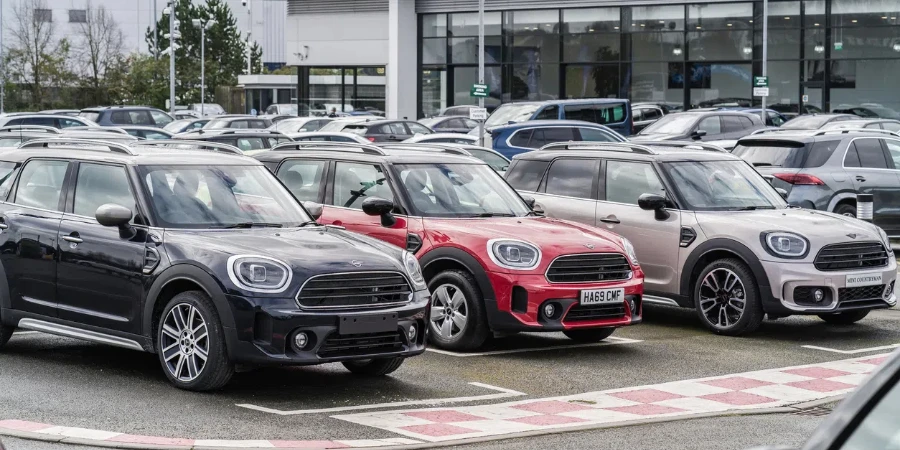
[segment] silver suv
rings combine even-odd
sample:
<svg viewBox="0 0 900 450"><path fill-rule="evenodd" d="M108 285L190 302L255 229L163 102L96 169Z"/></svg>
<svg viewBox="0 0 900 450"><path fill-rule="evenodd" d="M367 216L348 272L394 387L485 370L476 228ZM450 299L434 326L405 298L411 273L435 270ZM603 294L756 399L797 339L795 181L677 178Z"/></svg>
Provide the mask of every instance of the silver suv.
<svg viewBox="0 0 900 450"><path fill-rule="evenodd" d="M506 175L511 186L536 199L535 208L550 216L607 228L622 235L632 242L645 275L645 302L696 309L701 321L714 332L727 335L739 335L757 330L766 314L772 319L799 314L816 314L829 323L848 324L862 320L872 309L893 307L897 300L893 290L898 268L885 233L874 225L849 217L826 212L789 207L779 193L745 161L706 144L667 142L652 143L556 143L533 152L516 155Z"/></svg>
<svg viewBox="0 0 900 450"><path fill-rule="evenodd" d="M839 129L835 130L809 131L787 130L748 136L738 141L733 153L749 162L776 187L786 191L789 204L856 217L856 194L861 193L874 194L874 223L887 232L896 247L900 244L900 135L887 130Z"/></svg>

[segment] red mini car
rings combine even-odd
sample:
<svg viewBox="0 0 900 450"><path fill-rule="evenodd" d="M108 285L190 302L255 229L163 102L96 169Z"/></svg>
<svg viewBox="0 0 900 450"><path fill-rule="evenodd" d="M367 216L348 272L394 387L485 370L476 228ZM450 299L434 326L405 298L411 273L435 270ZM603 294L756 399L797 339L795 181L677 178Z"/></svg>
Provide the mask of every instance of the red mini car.
<svg viewBox="0 0 900 450"><path fill-rule="evenodd" d="M455 350L476 350L493 333L532 331L561 331L573 340L595 342L610 336L615 328L640 323L642 310L643 274L630 243L620 236L593 227L539 216L489 165L460 151L423 146L389 145L381 148L359 144L334 144L288 143L256 156L272 170L300 201L323 204L319 224L339 226L401 246L418 257L432 296L430 338L437 347ZM319 206L307 204L315 215Z"/></svg>

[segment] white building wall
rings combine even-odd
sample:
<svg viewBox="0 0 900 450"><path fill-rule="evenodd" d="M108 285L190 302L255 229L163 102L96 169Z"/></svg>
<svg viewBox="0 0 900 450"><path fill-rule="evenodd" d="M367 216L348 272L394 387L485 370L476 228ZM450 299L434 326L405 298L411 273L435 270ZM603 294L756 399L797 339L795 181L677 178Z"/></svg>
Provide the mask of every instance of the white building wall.
<svg viewBox="0 0 900 450"><path fill-rule="evenodd" d="M321 66L385 66L388 62L388 12L353 13L322 13L295 15L288 16L286 31L286 60L288 65Z"/></svg>

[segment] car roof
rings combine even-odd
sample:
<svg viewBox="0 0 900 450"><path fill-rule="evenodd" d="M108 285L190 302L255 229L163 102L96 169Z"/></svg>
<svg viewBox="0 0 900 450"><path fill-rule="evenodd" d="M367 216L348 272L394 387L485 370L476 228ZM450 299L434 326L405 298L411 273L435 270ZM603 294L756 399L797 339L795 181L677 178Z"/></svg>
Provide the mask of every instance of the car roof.
<svg viewBox="0 0 900 450"><path fill-rule="evenodd" d="M130 129L139 130L156 131L160 131L168 133L168 131L158 127L142 125L134 125L124 124L122 125L118 125L115 127L127 130Z"/></svg>
<svg viewBox="0 0 900 450"><path fill-rule="evenodd" d="M184 139L199 139L224 136L233 137L286 137L283 133L277 131L265 129L236 129L222 128L220 129L202 129L179 133L177 136Z"/></svg>
<svg viewBox="0 0 900 450"><path fill-rule="evenodd" d="M896 135L886 130L846 129L837 128L824 130L788 129L774 129L775 132L748 135L738 140L738 142L753 140L768 141L780 141L803 142L802 143L837 140L841 140L851 137L897 137Z"/></svg>
<svg viewBox="0 0 900 450"><path fill-rule="evenodd" d="M327 131L323 132L319 131L314 131L310 132L305 132L291 133L285 134L289 137L294 138L329 136L337 136L355 138L359 137L359 135L353 133L345 132L333 131L335 132Z"/></svg>
<svg viewBox="0 0 900 450"><path fill-rule="evenodd" d="M35 113L23 113L21 114L11 114L0 118L0 119L5 118L15 119L28 118L62 118L69 119L84 120L84 118L61 114Z"/></svg>
<svg viewBox="0 0 900 450"><path fill-rule="evenodd" d="M142 109L159 110L156 108L148 106L132 105L119 105L117 106L107 106L95 107L83 108L79 111L84 112L96 112L108 110L125 110Z"/></svg>
<svg viewBox="0 0 900 450"><path fill-rule="evenodd" d="M571 120L526 120L528 121L519 122L511 124L501 125L492 128L493 131L516 128L547 127L571 127L573 126L611 130L610 128L603 125L585 121Z"/></svg>
<svg viewBox="0 0 900 450"><path fill-rule="evenodd" d="M13 162L23 162L28 159L50 157L89 161L106 162L133 165L259 165L262 163L247 156L227 154L205 150L165 148L142 146L140 141L135 141L130 144L110 143L116 150L105 148L106 144L100 139L85 140L75 139L79 144L67 144L61 143L56 146L11 149L0 152L0 161ZM31 142L35 144L44 140L38 139ZM121 148L127 149L130 153L125 153ZM73 141L63 138L58 141Z"/></svg>
<svg viewBox="0 0 900 450"><path fill-rule="evenodd" d="M443 152L436 149L434 151L420 150L379 149L382 154L371 153L353 150L355 148L354 143L333 143L330 147L325 146L318 148L312 145L302 150L279 150L263 152L253 156L259 160L265 162L279 162L285 159L293 158L332 159L349 160L363 162L397 164L451 164L455 163L474 164L487 164L479 159L473 157ZM347 150L336 150L342 147Z"/></svg>
<svg viewBox="0 0 900 450"><path fill-rule="evenodd" d="M569 143L581 148L553 149L542 149L515 155L513 159L550 161L561 156L584 158L603 158L626 159L636 161L658 161L662 162L681 161L741 161L741 158L726 152L720 151L700 150L686 147L697 144L690 142L662 141L655 142L651 141L636 143L597 143L575 142ZM567 143L549 144L547 147L561 145ZM630 151L629 147L637 147Z"/></svg>

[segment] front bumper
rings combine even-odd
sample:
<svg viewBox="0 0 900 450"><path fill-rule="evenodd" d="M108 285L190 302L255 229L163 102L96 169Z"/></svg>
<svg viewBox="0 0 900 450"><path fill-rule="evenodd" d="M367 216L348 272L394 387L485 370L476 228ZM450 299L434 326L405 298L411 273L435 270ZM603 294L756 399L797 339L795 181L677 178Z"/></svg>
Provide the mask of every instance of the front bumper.
<svg viewBox="0 0 900 450"><path fill-rule="evenodd" d="M429 309L430 294L425 290L414 292L412 302L397 307L378 309L330 310L300 310L293 298L253 298L231 295L227 296L236 324L236 329L224 328L230 358L235 362L258 365L312 365L342 361L415 356L424 352ZM340 321L344 318L360 318L365 316L389 317L389 321L396 317L397 328L389 331L340 333ZM299 349L292 343L297 332L305 332L309 338L304 349ZM410 341L408 331L411 326L417 327L416 336Z"/></svg>
<svg viewBox="0 0 900 450"><path fill-rule="evenodd" d="M770 283L772 295L779 305L769 305L766 312L773 313L802 314L816 314L868 309L888 308L896 305L897 297L894 291L897 274L897 265L895 260L891 259L888 266L866 270L842 271L819 271L810 263L800 263L761 261ZM881 282L863 286L847 287L847 277L859 276L863 274L881 274ZM822 289L824 296L821 302L816 302L810 293L815 289ZM782 307L784 311L769 311L774 307Z"/></svg>
<svg viewBox="0 0 900 450"><path fill-rule="evenodd" d="M637 269L630 280L589 283L549 283L543 274L537 275L525 275L490 272L488 276L494 289L496 300L487 302L487 312L491 328L495 331L559 331L575 329L621 327L641 323L642 317L643 273ZM625 298L621 303L590 306L579 305L580 292L584 290L624 288ZM551 317L544 316L541 308L548 303L553 303L557 312Z"/></svg>

